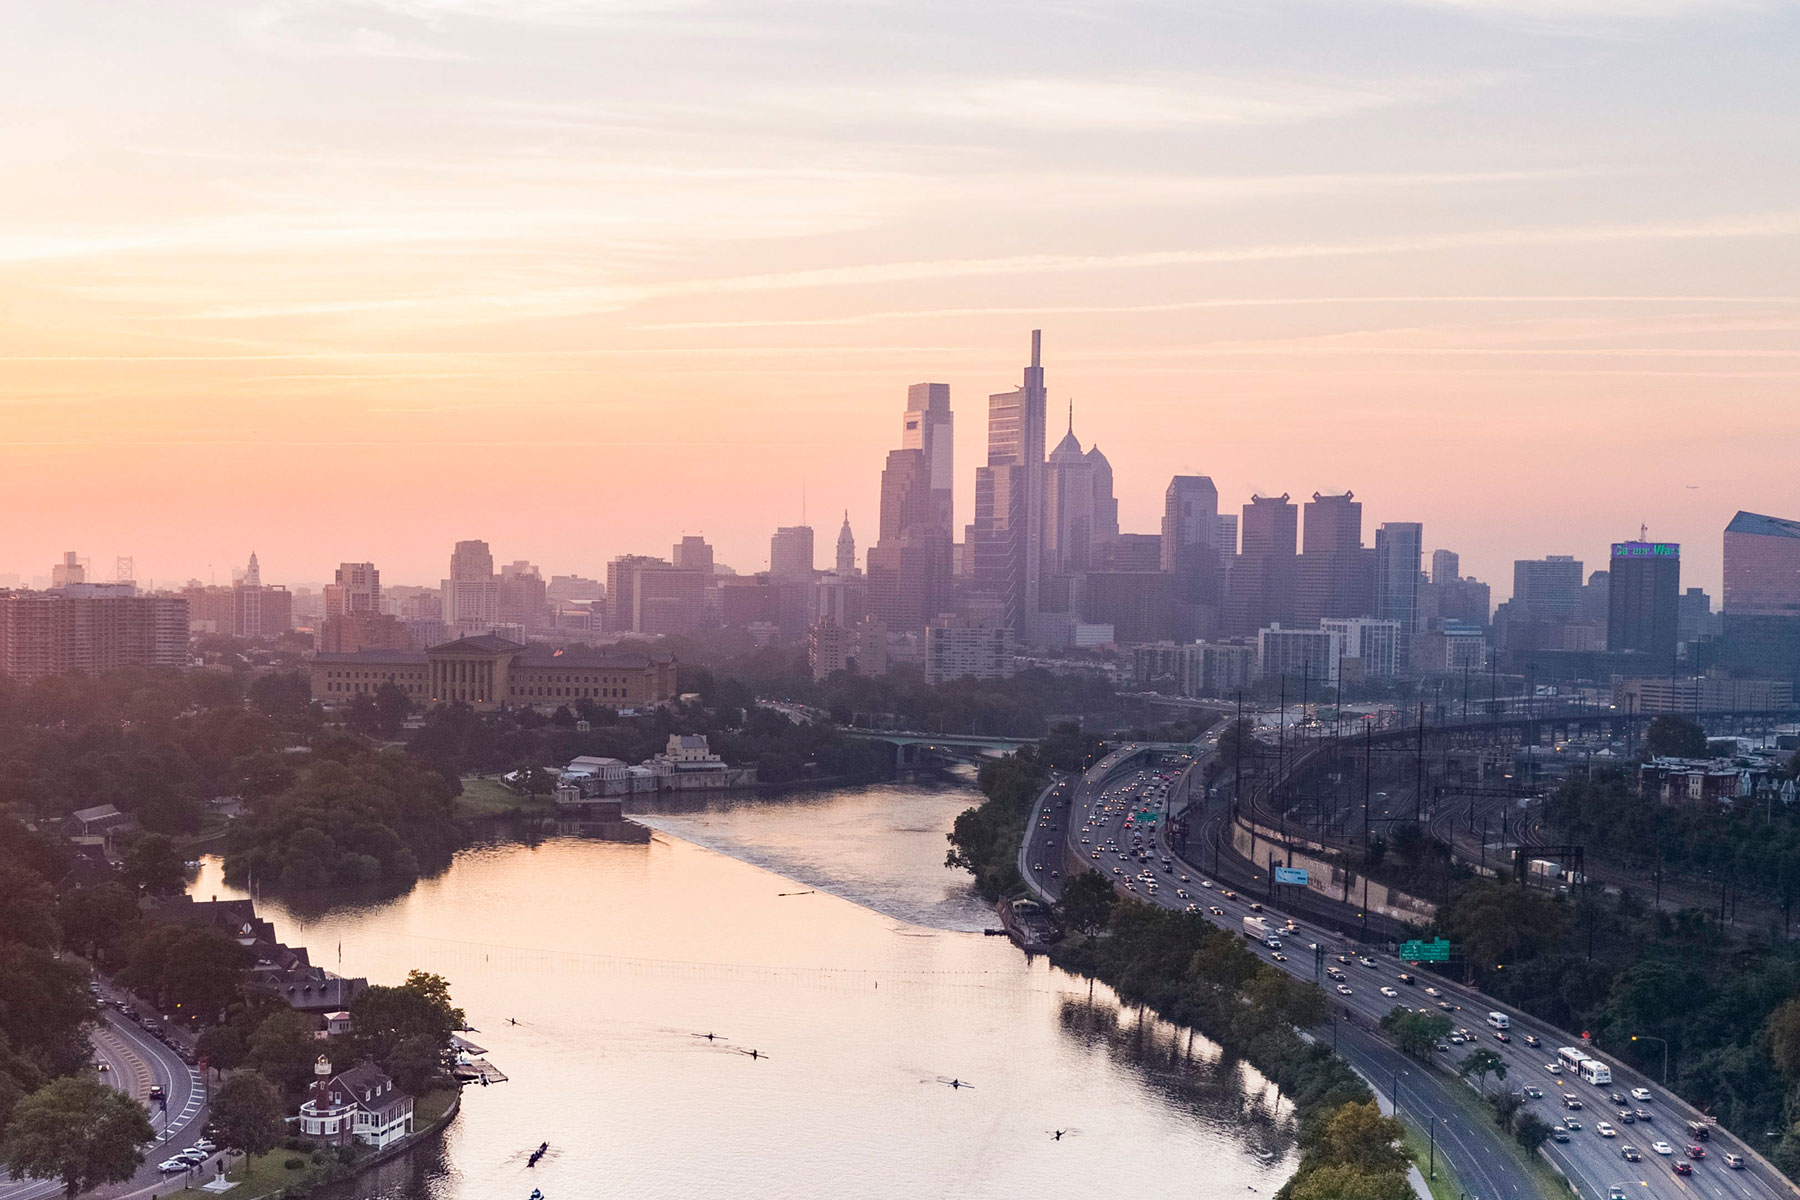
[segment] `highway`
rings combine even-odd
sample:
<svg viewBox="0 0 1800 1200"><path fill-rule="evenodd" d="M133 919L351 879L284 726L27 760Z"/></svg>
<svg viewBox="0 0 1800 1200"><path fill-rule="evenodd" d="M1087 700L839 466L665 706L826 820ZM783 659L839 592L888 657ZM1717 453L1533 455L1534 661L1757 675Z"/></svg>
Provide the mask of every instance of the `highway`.
<svg viewBox="0 0 1800 1200"><path fill-rule="evenodd" d="M1582 1045L1576 1037L1510 1011L1509 1042L1500 1042L1485 1020L1494 1003L1477 992L1431 976L1327 928L1307 913L1331 902L1303 893L1268 902L1263 877L1231 854L1220 855L1221 878L1170 852L1165 836L1169 806L1183 800L1188 775L1212 749L1216 732L1193 750L1190 763L1154 770L1118 769L1138 753L1134 746L1115 751L1078 779L1061 780L1044 790L1020 858L1034 883L1054 897L1071 861L1100 870L1132 899L1200 913L1238 934L1246 916L1259 915L1279 929L1290 919L1288 900L1297 901L1294 932L1281 934L1282 951L1252 944L1259 956L1300 977L1321 983L1334 1005L1333 1026L1313 1033L1327 1039L1386 1094L1397 1090L1400 1110L1423 1130L1434 1115L1440 1155L1448 1159L1465 1189L1476 1197L1526 1197L1536 1190L1521 1174L1514 1151L1491 1120L1468 1103L1469 1086L1456 1079L1449 1064L1478 1047L1494 1050L1508 1066L1506 1081L1487 1080L1488 1089L1541 1089L1526 1107L1554 1126L1574 1117L1581 1128L1565 1130L1568 1142L1547 1144L1546 1152L1585 1199L1607 1200L1616 1186L1630 1196L1674 1200L1789 1200L1800 1191L1756 1160L1724 1130L1715 1130L1686 1178L1672 1169L1692 1139L1683 1110L1659 1088L1613 1062L1614 1083L1596 1087L1550 1069L1559 1046ZM1399 1004L1444 1011L1471 1039L1439 1053L1437 1071L1402 1054L1375 1032L1380 1017ZM1633 1102L1634 1122L1625 1125L1609 1096L1647 1086L1653 1099ZM1189 825L1219 827L1224 803L1198 797ZM1745 1155L1746 1169L1732 1170L1722 1161L1726 1150ZM1151 833L1135 816L1146 809L1158 815ZM1339 909L1333 922L1359 928L1354 916ZM1601 1137L1596 1127L1604 1120L1616 1128L1617 1137ZM1650 1149L1660 1139L1674 1149L1666 1158ZM1580 1111L1564 1109L1565 1094L1581 1100ZM1641 1151L1641 1162L1623 1158L1626 1145ZM1133 853L1132 833L1139 834L1144 855ZM1646 1123L1634 1118L1638 1108L1651 1115Z"/></svg>
<svg viewBox="0 0 1800 1200"><path fill-rule="evenodd" d="M156 1165L179 1151L193 1145L207 1119L206 1095L201 1076L172 1050L105 1003L90 1035L97 1065L104 1063L107 1069L98 1073L98 1079L145 1103L158 1139L145 1149L146 1160L131 1181L92 1194L115 1199L161 1193L177 1188L183 1176L161 1174ZM48 1200L62 1194L61 1182L54 1180L13 1180L0 1178L0 1200ZM166 1110L150 1101L151 1086L162 1086L167 1102ZM203 1174L196 1174L198 1180L210 1178L213 1169L210 1160Z"/></svg>

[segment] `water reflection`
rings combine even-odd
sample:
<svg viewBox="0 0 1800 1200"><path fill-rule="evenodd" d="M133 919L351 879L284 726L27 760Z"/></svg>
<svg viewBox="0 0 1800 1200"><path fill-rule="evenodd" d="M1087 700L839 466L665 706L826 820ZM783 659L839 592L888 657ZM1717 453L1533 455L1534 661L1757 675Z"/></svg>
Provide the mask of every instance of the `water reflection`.
<svg viewBox="0 0 1800 1200"><path fill-rule="evenodd" d="M970 798L966 790L899 789L646 818L693 823L695 836L793 868L778 875L663 833L644 846L565 838L475 847L409 893L319 908L266 896L263 907L284 938L310 947L315 962L389 983L413 967L444 972L508 1084L471 1089L439 1149L387 1167L337 1195L388 1200L522 1200L537 1186L552 1200L614 1196L750 1200L798 1197L1011 1197L1101 1192L1211 1196L1272 1192L1289 1173L1289 1163L1261 1164L1251 1151L1280 1142L1287 1114L1265 1082L1203 1041L1118 1003L1108 990L1026 960L1006 941L902 919L905 910L984 925L987 910L942 863L944 829ZM193 891L233 896L210 861ZM524 1152L547 1140L556 1154L527 1169ZM973 1080L974 1090L939 1087L939 1076ZM691 1035L712 1030L732 1040L712 1045ZM1054 1143L1051 1130L1081 1129L1079 1136ZM759 1062L737 1051L751 1046L771 1055Z"/></svg>

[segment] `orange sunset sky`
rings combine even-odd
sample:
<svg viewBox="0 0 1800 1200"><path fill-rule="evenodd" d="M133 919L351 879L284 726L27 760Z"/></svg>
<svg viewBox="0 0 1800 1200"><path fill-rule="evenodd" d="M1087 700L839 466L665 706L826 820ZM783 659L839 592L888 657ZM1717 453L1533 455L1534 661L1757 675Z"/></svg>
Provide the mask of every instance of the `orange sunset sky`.
<svg viewBox="0 0 1800 1200"><path fill-rule="evenodd" d="M268 582L318 583L342 560L375 560L388 583L437 582L458 537L555 572L603 576L605 560L703 532L739 571L766 565L770 530L809 513L825 562L844 508L865 547L874 536L879 473L912 381L948 381L957 422L958 525L968 519L990 392L1016 385L1032 327L1043 328L1054 441L1072 399L1077 434L1112 459L1125 529L1154 532L1172 472L1211 474L1228 509L1261 492L1355 489L1366 521L1415 520L1505 598L1514 558L1566 552L1602 567L1607 543L1638 532L1686 544L1684 582L1717 594L1721 528L1739 507L1800 518L1800 16L1795 4L1690 0L1333 0L1316 3L809 3L778 0L307 0L131 6L72 0L9 11L0 146L1 571L40 576L63 550L135 557L140 580L224 579L255 549Z"/></svg>

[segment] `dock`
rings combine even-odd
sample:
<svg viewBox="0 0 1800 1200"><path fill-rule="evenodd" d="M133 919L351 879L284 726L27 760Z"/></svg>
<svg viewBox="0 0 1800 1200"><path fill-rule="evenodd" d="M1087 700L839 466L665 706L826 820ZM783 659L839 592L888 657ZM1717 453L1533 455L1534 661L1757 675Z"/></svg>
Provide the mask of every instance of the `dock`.
<svg viewBox="0 0 1800 1200"><path fill-rule="evenodd" d="M488 1053L485 1049L458 1035L452 1035L450 1040L456 1061L451 1074L462 1085L487 1086L508 1081L508 1077L484 1057Z"/></svg>

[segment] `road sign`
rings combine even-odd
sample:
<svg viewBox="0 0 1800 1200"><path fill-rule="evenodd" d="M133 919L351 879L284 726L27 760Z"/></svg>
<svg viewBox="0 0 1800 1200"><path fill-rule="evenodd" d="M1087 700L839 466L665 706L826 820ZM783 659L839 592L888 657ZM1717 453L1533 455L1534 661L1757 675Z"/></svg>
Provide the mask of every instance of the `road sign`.
<svg viewBox="0 0 1800 1200"><path fill-rule="evenodd" d="M1441 939L1430 941L1406 941L1401 945L1398 957L1404 961L1415 962L1446 962L1450 959L1451 942Z"/></svg>
<svg viewBox="0 0 1800 1200"><path fill-rule="evenodd" d="M1307 886L1309 882L1309 873L1307 869L1276 866L1274 870L1274 883L1288 885Z"/></svg>

